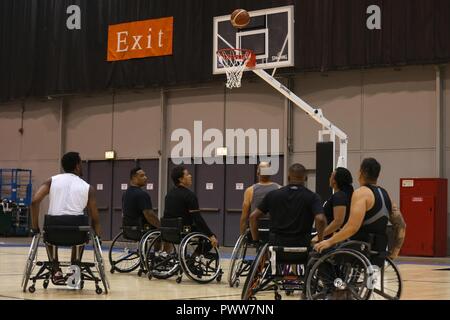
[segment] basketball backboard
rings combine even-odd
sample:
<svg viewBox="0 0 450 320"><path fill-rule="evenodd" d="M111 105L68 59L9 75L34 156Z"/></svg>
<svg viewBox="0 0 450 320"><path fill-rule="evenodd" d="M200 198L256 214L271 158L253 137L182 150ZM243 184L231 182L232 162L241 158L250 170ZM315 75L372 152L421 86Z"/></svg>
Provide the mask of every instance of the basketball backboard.
<svg viewBox="0 0 450 320"><path fill-rule="evenodd" d="M249 25L244 28L239 30L233 27L230 21L230 15L219 16L214 18L213 25L213 73L218 74L225 73L224 67L219 62L216 54L219 49L230 48L250 49L256 54L256 68L263 69L269 69L294 66L294 6L283 6L274 8L252 11L248 11L251 18Z"/></svg>

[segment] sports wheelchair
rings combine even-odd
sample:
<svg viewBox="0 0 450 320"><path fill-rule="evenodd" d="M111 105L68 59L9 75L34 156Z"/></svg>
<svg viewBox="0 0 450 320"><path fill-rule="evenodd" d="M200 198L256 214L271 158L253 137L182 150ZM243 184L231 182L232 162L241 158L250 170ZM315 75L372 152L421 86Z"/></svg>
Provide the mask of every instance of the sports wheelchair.
<svg viewBox="0 0 450 320"><path fill-rule="evenodd" d="M254 259L254 256L248 254L249 249L255 246L249 229L247 229L245 233L240 236L237 241L232 252L230 260L230 267L228 275L228 283L230 287L239 287L240 283L240 277L245 277L247 276ZM269 231L269 219L260 219L258 229L260 241L258 241L262 244L268 243Z"/></svg>
<svg viewBox="0 0 450 320"><path fill-rule="evenodd" d="M367 242L351 240L340 244L335 248L312 260L305 285L306 295L308 299L318 300L323 299L380 300L380 299L391 300L400 300L402 292L402 281L400 273L394 262L388 257L386 251L380 252L372 250L373 241Z"/></svg>
<svg viewBox="0 0 450 320"><path fill-rule="evenodd" d="M104 263L100 241L88 224L88 216L75 216L77 220L82 220L81 226L75 226L67 224L55 225L47 225L48 221L57 220L52 216L46 216L46 223L44 227L43 240L46 245L61 246L76 246L79 251L80 261L73 264L69 262L59 262L59 267L68 267L73 273L62 282L56 284L52 278L52 271L55 263L48 261L38 261L37 256L41 238L41 234L35 234L32 240L27 259L21 285L24 293L28 289L29 293L34 293L37 280L43 280L43 288L46 290L50 282L57 286L66 286L83 290L85 281L94 281L97 295L103 293L107 294L110 287L106 276ZM89 243L90 240L93 246L94 262L81 262L81 257L83 253L85 244ZM33 277L33 271L36 266L40 268ZM29 281L32 281L32 285L27 288ZM100 282L103 286L103 290L99 284ZM58 219L65 216L57 216ZM95 267L95 271L91 270Z"/></svg>
<svg viewBox="0 0 450 320"><path fill-rule="evenodd" d="M176 282L181 283L183 273L192 280L199 283L208 283L214 280L220 283L223 272L220 265L220 254L218 249L212 246L208 237L200 232L192 232L191 226L183 226L183 222L182 218L162 218L160 229L152 232L151 237L152 239L148 245L147 251L144 262L150 280L154 277L158 279L167 279L173 276L177 275Z"/></svg>
<svg viewBox="0 0 450 320"><path fill-rule="evenodd" d="M134 271L139 267L138 276L147 273L146 265L143 263L146 259L145 254L146 254L148 245L156 234L154 233L155 229L146 230L139 226L123 226L121 231L113 240L110 247L108 255L111 267L110 272L113 273L116 271L120 273L128 273Z"/></svg>
<svg viewBox="0 0 450 320"><path fill-rule="evenodd" d="M245 300L256 300L256 293L273 290L276 300L280 300L282 297L278 290L285 290L288 295L296 291L301 291L303 298L314 300L338 300L342 299L351 300L385 299L392 300L400 299L402 288L402 282L399 271L392 260L372 250L369 243L358 241L347 241L322 254L311 251L305 247L283 247L266 244L262 247L254 261L243 288L241 298ZM381 262L381 267L374 266L371 261Z"/></svg>

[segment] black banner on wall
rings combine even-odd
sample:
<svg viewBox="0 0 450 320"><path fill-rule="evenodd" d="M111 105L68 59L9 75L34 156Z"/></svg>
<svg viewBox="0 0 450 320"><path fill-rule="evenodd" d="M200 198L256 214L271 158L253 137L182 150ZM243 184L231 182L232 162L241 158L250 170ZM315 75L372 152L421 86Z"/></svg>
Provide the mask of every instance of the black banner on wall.
<svg viewBox="0 0 450 320"><path fill-rule="evenodd" d="M22 97L98 91L110 88L123 88L178 85L204 82L225 77L212 75L212 27L213 17L230 13L237 8L253 10L294 4L295 8L295 70L288 71L312 70L319 71L352 68L448 62L450 58L450 1L446 0L261 0L155 0L151 1L123 0L1 0L0 5L0 101L14 100ZM174 16L173 33L173 55L111 62L107 62L108 25Z"/></svg>

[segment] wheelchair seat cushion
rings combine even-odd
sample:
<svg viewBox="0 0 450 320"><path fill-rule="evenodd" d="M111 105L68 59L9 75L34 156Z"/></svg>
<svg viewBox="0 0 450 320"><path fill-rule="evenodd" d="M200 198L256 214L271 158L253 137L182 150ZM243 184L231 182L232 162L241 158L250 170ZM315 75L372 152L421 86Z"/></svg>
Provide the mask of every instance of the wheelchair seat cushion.
<svg viewBox="0 0 450 320"><path fill-rule="evenodd" d="M128 240L136 241L140 241L141 238L143 234L142 230L140 226L124 226L122 227L123 233L123 237Z"/></svg>
<svg viewBox="0 0 450 320"><path fill-rule="evenodd" d="M273 233L269 233L269 245L271 246L292 247L308 247L310 246L310 242L306 243L304 242L303 237L297 237L289 235L282 235Z"/></svg>
<svg viewBox="0 0 450 320"><path fill-rule="evenodd" d="M308 252L306 251L304 252L277 252L276 255L276 260L277 264L306 264L308 259Z"/></svg>
<svg viewBox="0 0 450 320"><path fill-rule="evenodd" d="M366 242L370 244L370 254L363 253L368 257L372 264L382 267L384 265L384 261L387 255L388 238L387 234L378 234L362 232L358 232L352 239Z"/></svg>
<svg viewBox="0 0 450 320"><path fill-rule="evenodd" d="M171 243L178 244L181 242L183 235L183 219L181 218L162 218L161 221L160 232L161 230L161 237L163 241L166 241Z"/></svg>
<svg viewBox="0 0 450 320"><path fill-rule="evenodd" d="M64 215L58 216L46 215L44 223L44 241L49 244L59 246L68 246L81 245L87 243L89 240L89 232L78 230L77 227L85 226L89 226L89 218L85 215Z"/></svg>

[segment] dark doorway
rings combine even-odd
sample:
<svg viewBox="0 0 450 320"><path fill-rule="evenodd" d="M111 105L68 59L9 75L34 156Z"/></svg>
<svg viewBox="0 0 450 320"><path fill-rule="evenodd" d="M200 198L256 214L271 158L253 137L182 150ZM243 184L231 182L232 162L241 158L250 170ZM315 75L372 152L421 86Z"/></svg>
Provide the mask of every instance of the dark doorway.
<svg viewBox="0 0 450 320"><path fill-rule="evenodd" d="M105 240L110 240L111 238L112 215L111 204L112 187L113 167L113 161L88 161L88 183L94 188L96 196L96 200L100 218L101 232L101 238Z"/></svg>
<svg viewBox="0 0 450 320"><path fill-rule="evenodd" d="M234 246L239 236L240 220L244 195L245 190L254 183L256 176L256 165L252 164L248 164L248 160L245 164L226 164L226 177L225 200L224 234L224 246Z"/></svg>

